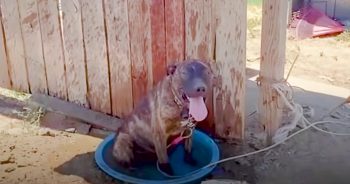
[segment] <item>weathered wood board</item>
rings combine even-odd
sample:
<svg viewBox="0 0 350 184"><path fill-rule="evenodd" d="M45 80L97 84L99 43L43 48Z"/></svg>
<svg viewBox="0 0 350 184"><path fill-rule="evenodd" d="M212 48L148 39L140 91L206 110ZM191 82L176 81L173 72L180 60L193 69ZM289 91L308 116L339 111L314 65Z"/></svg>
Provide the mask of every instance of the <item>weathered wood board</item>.
<svg viewBox="0 0 350 184"><path fill-rule="evenodd" d="M2 26L3 28L2 21L0 18L0 87L5 88L11 88L11 83L8 71L9 71L7 58L5 44L3 36L3 33Z"/></svg>
<svg viewBox="0 0 350 184"><path fill-rule="evenodd" d="M19 10L24 48L28 74L28 79L30 87L32 93L42 93L46 94L48 92L47 85L45 64L44 60L42 43L40 26L39 15L36 0L22 0L18 2Z"/></svg>
<svg viewBox="0 0 350 184"><path fill-rule="evenodd" d="M111 113L110 89L109 76L109 70L107 52L106 37L104 21L103 5L103 1L87 0L81 0L83 29L85 48L88 82L88 100L90 104L92 109L101 111L105 113Z"/></svg>
<svg viewBox="0 0 350 184"><path fill-rule="evenodd" d="M105 16L107 32L110 69L111 91L111 95L113 115L120 116L122 117L131 112L133 108L133 104L131 70L130 47L129 43L130 39L129 37L128 8L128 0L105 0Z"/></svg>
<svg viewBox="0 0 350 184"><path fill-rule="evenodd" d="M265 128L267 135L266 143L268 144L272 143L272 138L274 134L279 127L282 120L283 103L281 98L273 88L271 85L276 82L283 82L284 72L286 45L287 12L288 3L287 1L271 0L264 0L263 3L262 29L261 50L260 80L259 109L260 122Z"/></svg>
<svg viewBox="0 0 350 184"><path fill-rule="evenodd" d="M152 45L150 16L150 12L151 0L140 0L138 1L128 1L128 6L130 42L130 47L132 67L133 98L134 106L153 86L153 77L152 70L153 66L152 57Z"/></svg>
<svg viewBox="0 0 350 184"><path fill-rule="evenodd" d="M213 24L213 5L212 7L214 1L210 0L185 0L185 13L184 11L185 17L185 59L199 59L203 60L207 62L212 62L214 58L214 28L215 24ZM213 106L212 91L210 91L209 96L206 102L209 112L208 116L205 121L198 126L209 132L214 132L212 131L214 124L214 117Z"/></svg>
<svg viewBox="0 0 350 184"><path fill-rule="evenodd" d="M166 55L167 65L173 64L175 62L184 60L185 50L185 16L184 1L165 0L165 13L166 47Z"/></svg>
<svg viewBox="0 0 350 184"><path fill-rule="evenodd" d="M152 53L152 64L153 82L153 86L155 86L159 81L163 79L166 74L166 55L165 24L164 9L165 11L164 4L164 0L153 0L151 1L150 12L151 35Z"/></svg>
<svg viewBox="0 0 350 184"><path fill-rule="evenodd" d="M0 3L3 28L3 32L5 40L6 46L7 58L9 73L12 83L12 88L16 90L25 92L29 92L29 89L27 73L27 67L25 57L24 45L23 42L21 29L19 13L17 1L9 0L1 0Z"/></svg>
<svg viewBox="0 0 350 184"><path fill-rule="evenodd" d="M247 2L244 0L223 0L215 2L215 15L217 18L216 41L216 50L215 48L217 67L218 67L217 74L219 77L219 86L214 89L214 101L216 133L221 137L242 139L244 137L245 107L245 80L246 44L246 27L247 17L246 12Z"/></svg>
<svg viewBox="0 0 350 184"><path fill-rule="evenodd" d="M62 40L60 28L58 8L58 0L39 0L38 3L40 22L44 57L46 66L46 72L48 88L49 93L51 96L58 97L62 99L67 99L66 77L65 74L65 64L64 60Z"/></svg>
<svg viewBox="0 0 350 184"><path fill-rule="evenodd" d="M62 13L61 18L61 25L63 37L63 47L66 69L66 80L68 96L68 100L84 106L89 107L87 99L87 79L85 63L84 42L83 38L82 25L82 16L81 18L82 9L79 1L74 1L60 0Z"/></svg>

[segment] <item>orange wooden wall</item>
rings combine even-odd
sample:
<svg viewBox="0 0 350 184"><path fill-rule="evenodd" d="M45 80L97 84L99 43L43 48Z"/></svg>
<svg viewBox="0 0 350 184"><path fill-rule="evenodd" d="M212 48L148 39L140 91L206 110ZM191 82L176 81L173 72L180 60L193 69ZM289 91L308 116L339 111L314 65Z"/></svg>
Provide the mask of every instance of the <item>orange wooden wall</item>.
<svg viewBox="0 0 350 184"><path fill-rule="evenodd" d="M123 116L132 110L134 104L166 74L166 65L189 58L196 58L214 61L218 64L218 73L220 77L221 85L213 91L213 97L208 104L211 109L209 119L216 120L217 132L220 136L233 137L242 137L244 120L244 96L246 16L246 0L84 0L0 0L1 9L0 30L0 87L9 88L20 91L34 93L43 93L73 102L98 111L119 116Z"/></svg>

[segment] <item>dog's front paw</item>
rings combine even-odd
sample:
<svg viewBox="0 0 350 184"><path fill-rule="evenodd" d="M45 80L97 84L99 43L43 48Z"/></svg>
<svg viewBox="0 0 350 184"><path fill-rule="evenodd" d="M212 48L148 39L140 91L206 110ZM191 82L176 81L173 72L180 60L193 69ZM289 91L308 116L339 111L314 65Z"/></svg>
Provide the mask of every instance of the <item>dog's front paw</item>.
<svg viewBox="0 0 350 184"><path fill-rule="evenodd" d="M174 173L172 169L170 164L168 163L162 163L164 164L159 164L160 170L165 173L172 176L173 174L174 176Z"/></svg>
<svg viewBox="0 0 350 184"><path fill-rule="evenodd" d="M197 161L193 159L192 155L190 154L192 153L188 153L186 152L184 156L184 161L189 164L193 166L197 165Z"/></svg>

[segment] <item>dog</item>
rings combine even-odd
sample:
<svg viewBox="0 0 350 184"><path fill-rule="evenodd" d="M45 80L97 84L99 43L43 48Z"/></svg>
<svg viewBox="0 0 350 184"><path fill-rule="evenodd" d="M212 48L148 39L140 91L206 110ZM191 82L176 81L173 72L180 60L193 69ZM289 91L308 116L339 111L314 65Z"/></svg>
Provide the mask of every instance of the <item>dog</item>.
<svg viewBox="0 0 350 184"><path fill-rule="evenodd" d="M208 113L205 103L205 101L213 85L214 77L212 69L209 63L198 60L186 60L167 67L167 76L157 84L155 88L151 91L137 104L132 112L128 116L123 119L123 123L116 133L113 149L113 155L117 162L125 166L130 166L132 162L138 159L135 150L139 148L151 153L155 153L160 169L170 175L172 175L173 171L169 163L167 149L169 138L180 134L185 128L181 122L186 119L191 118L198 122L204 120ZM192 142L190 138L185 140L185 162L196 165L196 161L192 158L191 153Z"/></svg>

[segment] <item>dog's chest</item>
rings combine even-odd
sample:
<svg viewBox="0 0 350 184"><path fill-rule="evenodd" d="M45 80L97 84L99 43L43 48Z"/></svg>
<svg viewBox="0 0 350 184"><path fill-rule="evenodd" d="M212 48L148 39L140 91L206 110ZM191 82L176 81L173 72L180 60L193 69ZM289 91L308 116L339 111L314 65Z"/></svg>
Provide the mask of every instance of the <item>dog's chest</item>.
<svg viewBox="0 0 350 184"><path fill-rule="evenodd" d="M166 124L166 126L165 130L167 135L176 135L181 133L184 129L184 128L181 123L181 121L177 120L175 121L171 121Z"/></svg>

